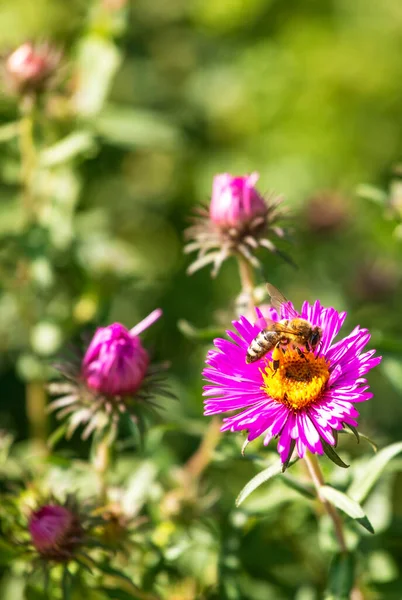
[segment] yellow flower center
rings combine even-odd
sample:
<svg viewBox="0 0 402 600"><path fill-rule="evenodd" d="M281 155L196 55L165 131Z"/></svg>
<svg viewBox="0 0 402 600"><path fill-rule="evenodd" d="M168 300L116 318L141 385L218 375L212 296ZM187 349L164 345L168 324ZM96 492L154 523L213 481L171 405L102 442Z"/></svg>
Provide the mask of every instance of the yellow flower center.
<svg viewBox="0 0 402 600"><path fill-rule="evenodd" d="M295 411L303 409L318 400L324 390L330 375L327 361L322 357L315 357L313 353L309 352L301 356L296 349L290 348L285 352L281 352L281 356L278 369L274 371L272 362L268 363L262 373L264 383L262 388L270 397L279 402L285 404L291 409Z"/></svg>

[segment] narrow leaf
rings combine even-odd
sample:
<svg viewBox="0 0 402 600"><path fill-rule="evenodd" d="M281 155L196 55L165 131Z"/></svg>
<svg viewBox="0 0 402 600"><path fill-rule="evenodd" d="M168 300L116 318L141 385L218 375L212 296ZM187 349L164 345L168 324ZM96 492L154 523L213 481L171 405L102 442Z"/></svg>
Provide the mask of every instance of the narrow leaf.
<svg viewBox="0 0 402 600"><path fill-rule="evenodd" d="M47 446L48 444L49 449L53 449L66 433L67 429L67 423L64 423L58 427L49 437L47 441Z"/></svg>
<svg viewBox="0 0 402 600"><path fill-rule="evenodd" d="M285 485L298 492L302 495L310 499L316 499L316 494L313 486L309 484L302 483L297 479L292 476L287 474L283 474L282 480Z"/></svg>
<svg viewBox="0 0 402 600"><path fill-rule="evenodd" d="M351 425L346 423L346 426L354 435L358 444L360 443L360 436L358 431L357 428Z"/></svg>
<svg viewBox="0 0 402 600"><path fill-rule="evenodd" d="M360 523L361 525L371 533L375 532L363 509L356 501L345 494L329 486L320 486L320 497L325 500L326 500L344 512L353 519Z"/></svg>
<svg viewBox="0 0 402 600"><path fill-rule="evenodd" d="M330 444L328 444L325 440L321 439L322 445L325 453L329 459L337 465L343 468L347 468L350 466L345 463L342 460Z"/></svg>
<svg viewBox="0 0 402 600"><path fill-rule="evenodd" d="M402 451L402 441L391 445L379 451L374 457L370 459L360 473L359 472L347 490L348 495L358 502L363 502L367 497L369 493L381 475L390 460Z"/></svg>
<svg viewBox="0 0 402 600"><path fill-rule="evenodd" d="M283 466L280 461L271 465L267 468L259 473L246 484L239 494L236 500L236 507L240 506L248 496L260 486L267 481L282 472ZM299 458L295 458L290 464L294 464Z"/></svg>

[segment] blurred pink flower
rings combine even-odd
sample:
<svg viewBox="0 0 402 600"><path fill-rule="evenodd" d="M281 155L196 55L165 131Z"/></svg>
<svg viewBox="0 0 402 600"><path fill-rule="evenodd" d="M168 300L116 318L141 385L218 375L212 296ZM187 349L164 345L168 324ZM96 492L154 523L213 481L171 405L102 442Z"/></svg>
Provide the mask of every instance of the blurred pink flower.
<svg viewBox="0 0 402 600"><path fill-rule="evenodd" d="M260 267L260 263L256 255L258 248L264 248L290 262L289 257L278 249L272 238L286 238L286 232L278 223L284 216L279 207L282 199L276 198L264 198L257 190L255 185L259 177L258 173L235 177L227 173L215 175L213 182L212 198L209 208L203 207L196 209L196 214L193 218L193 225L186 230L185 235L189 242L185 247L186 254L195 251L199 254L190 266L187 273L191 274L209 264L213 265L212 275L215 276L226 258L233 255L240 255L254 267Z"/></svg>
<svg viewBox="0 0 402 600"><path fill-rule="evenodd" d="M61 53L55 50L48 44L34 45L30 42L26 42L20 46L6 58L5 69L11 86L16 92L41 91L51 77L54 73L60 61Z"/></svg>
<svg viewBox="0 0 402 600"><path fill-rule="evenodd" d="M82 528L77 515L65 506L54 504L47 504L33 512L29 520L28 527L31 537L32 544L40 555L46 558L62 561L70 558L75 547L79 545L82 540Z"/></svg>
<svg viewBox="0 0 402 600"><path fill-rule="evenodd" d="M255 185L259 177L257 173L245 176L235 177L227 173L214 176L212 196L210 207L210 217L219 227L235 227L251 221L254 217L265 214L267 209L265 202L261 195L256 191Z"/></svg>

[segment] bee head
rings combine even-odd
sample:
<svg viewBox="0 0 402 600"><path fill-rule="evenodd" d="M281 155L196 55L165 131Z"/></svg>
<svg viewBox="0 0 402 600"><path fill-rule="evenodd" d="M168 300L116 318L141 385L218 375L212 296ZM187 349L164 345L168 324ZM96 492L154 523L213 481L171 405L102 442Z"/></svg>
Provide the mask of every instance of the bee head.
<svg viewBox="0 0 402 600"><path fill-rule="evenodd" d="M313 350L316 348L320 341L322 336L322 330L320 327L316 326L312 328L310 337L309 342L310 345Z"/></svg>

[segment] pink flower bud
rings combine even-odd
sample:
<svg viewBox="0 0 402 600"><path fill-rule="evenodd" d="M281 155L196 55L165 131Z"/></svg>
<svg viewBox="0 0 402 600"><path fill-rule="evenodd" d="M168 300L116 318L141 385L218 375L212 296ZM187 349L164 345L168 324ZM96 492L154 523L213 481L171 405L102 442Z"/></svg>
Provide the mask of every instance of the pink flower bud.
<svg viewBox="0 0 402 600"><path fill-rule="evenodd" d="M60 54L51 49L49 45L34 46L33 44L26 42L9 55L6 61L6 70L11 86L18 92L24 92L30 90L37 90L41 89L52 75L58 64L60 59Z"/></svg>
<svg viewBox="0 0 402 600"><path fill-rule="evenodd" d="M107 396L116 396L133 394L138 390L146 374L149 363L149 355L143 347L138 336L132 333L119 323L115 323L106 327L98 328L85 354L82 364L82 375L88 387Z"/></svg>
<svg viewBox="0 0 402 600"><path fill-rule="evenodd" d="M55 504L53 505L46 505L31 514L28 527L31 537L32 544L41 555L51 558L65 558L80 541L80 537L82 530L77 515L64 506Z"/></svg>
<svg viewBox="0 0 402 600"><path fill-rule="evenodd" d="M248 176L234 177L229 174L220 174L215 176L213 182L213 189L210 207L210 218L219 226L224 228L237 227L249 222L257 216L266 214L267 208L265 201L257 191L255 185L259 177L258 173L254 173Z"/></svg>

